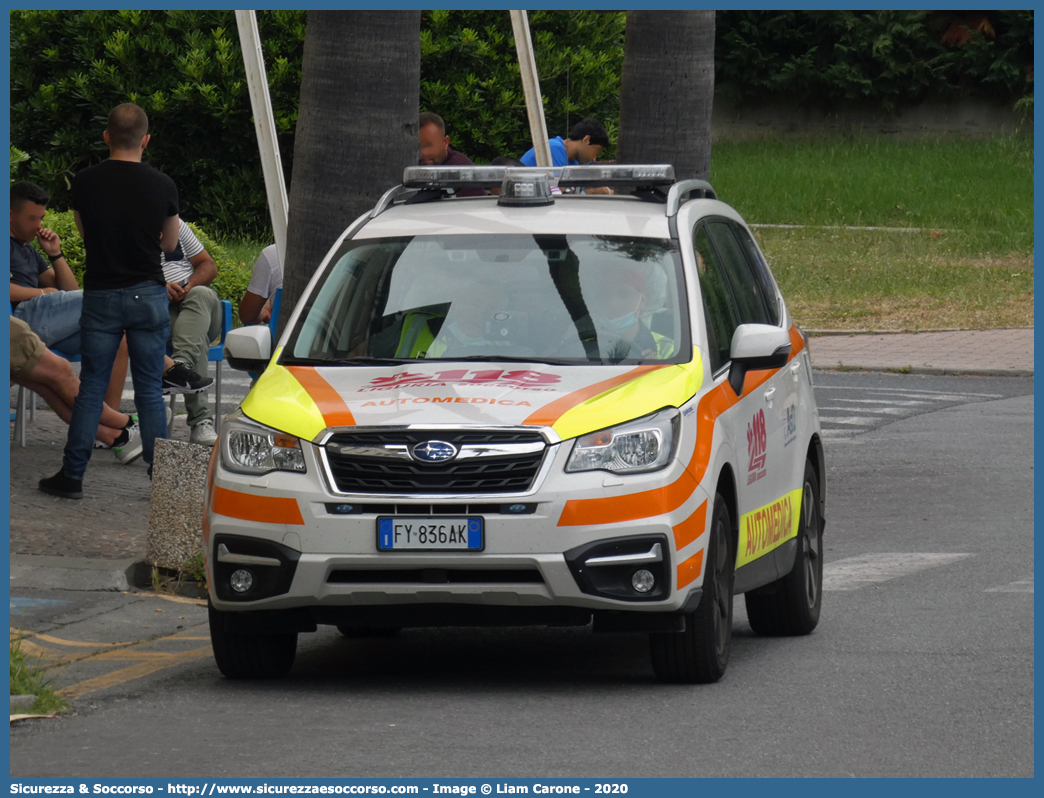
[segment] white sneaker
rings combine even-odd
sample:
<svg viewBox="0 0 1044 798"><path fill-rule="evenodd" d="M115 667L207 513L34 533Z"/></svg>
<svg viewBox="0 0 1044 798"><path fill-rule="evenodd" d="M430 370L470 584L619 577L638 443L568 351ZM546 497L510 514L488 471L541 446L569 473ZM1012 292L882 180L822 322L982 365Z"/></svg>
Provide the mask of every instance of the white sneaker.
<svg viewBox="0 0 1044 798"><path fill-rule="evenodd" d="M191 443L209 446L213 446L217 441L218 437L215 431L213 423L211 419L203 419L191 428L190 439Z"/></svg>

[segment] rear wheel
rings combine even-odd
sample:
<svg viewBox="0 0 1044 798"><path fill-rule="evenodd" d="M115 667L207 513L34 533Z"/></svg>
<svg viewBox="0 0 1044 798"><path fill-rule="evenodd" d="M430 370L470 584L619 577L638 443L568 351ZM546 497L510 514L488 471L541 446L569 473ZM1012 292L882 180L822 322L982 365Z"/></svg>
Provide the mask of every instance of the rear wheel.
<svg viewBox="0 0 1044 798"><path fill-rule="evenodd" d="M231 633L225 630L225 619L230 614L216 610L208 601L208 613L212 646L216 663L224 676L230 679L270 679L281 678L289 672L295 659L298 633L260 634Z"/></svg>
<svg viewBox="0 0 1044 798"><path fill-rule="evenodd" d="M718 681L725 672L729 659L731 644L735 555L728 507L721 495L716 495L708 545L702 597L698 609L686 615L686 630L681 633L656 633L650 635L650 649L654 671L660 680L675 683L709 683Z"/></svg>
<svg viewBox="0 0 1044 798"><path fill-rule="evenodd" d="M759 634L789 636L810 634L817 626L821 610L823 569L822 548L822 523L820 508L818 479L810 462L806 461L803 484L795 561L790 572L762 591L745 595L747 613L752 629Z"/></svg>

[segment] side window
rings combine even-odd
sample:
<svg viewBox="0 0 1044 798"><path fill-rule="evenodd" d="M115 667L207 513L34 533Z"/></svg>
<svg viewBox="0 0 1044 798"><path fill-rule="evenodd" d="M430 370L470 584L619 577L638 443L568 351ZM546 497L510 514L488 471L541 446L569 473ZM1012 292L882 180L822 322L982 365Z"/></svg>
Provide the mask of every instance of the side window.
<svg viewBox="0 0 1044 798"><path fill-rule="evenodd" d="M697 261L697 268L707 324L710 350L709 355L713 372L729 361L732 336L739 323L736 309L729 291L721 264L711 243L705 228L701 227L694 232L694 245Z"/></svg>
<svg viewBox="0 0 1044 798"><path fill-rule="evenodd" d="M769 313L770 323L778 326L781 316L781 310L774 282L762 255L755 243L747 231L742 228L733 226L733 230L753 267L755 275L762 285Z"/></svg>
<svg viewBox="0 0 1044 798"><path fill-rule="evenodd" d="M731 225L725 222L711 222L707 226L713 242L721 257L722 265L739 309L740 323L748 323L771 324L770 315L760 275L756 274L739 243Z"/></svg>

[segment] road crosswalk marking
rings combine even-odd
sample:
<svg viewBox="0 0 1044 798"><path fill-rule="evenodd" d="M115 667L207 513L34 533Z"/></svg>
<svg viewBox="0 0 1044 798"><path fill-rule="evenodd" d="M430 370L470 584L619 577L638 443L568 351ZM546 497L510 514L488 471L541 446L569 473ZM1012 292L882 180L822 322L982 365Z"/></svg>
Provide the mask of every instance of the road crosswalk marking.
<svg viewBox="0 0 1044 798"><path fill-rule="evenodd" d="M1015 581L1005 585L986 589L984 592L1004 593L1034 593L1034 581L1032 577L1029 579Z"/></svg>
<svg viewBox="0 0 1044 798"><path fill-rule="evenodd" d="M839 439L860 434L888 422L886 417L904 418L946 403L968 403L1004 398L1001 394L972 392L964 393L900 387L874 388L859 386L820 386L815 389L819 405L820 419L825 438Z"/></svg>
<svg viewBox="0 0 1044 798"><path fill-rule="evenodd" d="M950 564L974 555L967 553L878 553L857 556L823 564L823 591L851 591L873 584L887 581L912 574L930 568Z"/></svg>

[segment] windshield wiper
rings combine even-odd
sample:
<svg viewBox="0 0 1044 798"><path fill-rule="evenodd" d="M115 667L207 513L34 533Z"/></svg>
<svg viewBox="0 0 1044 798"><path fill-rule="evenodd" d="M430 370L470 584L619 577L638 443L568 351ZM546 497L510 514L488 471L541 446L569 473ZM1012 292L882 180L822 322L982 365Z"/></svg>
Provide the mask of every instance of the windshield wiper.
<svg viewBox="0 0 1044 798"><path fill-rule="evenodd" d="M539 356L526 357L497 355L489 354L491 355L475 355L438 359L444 362L455 361L490 362L539 363L553 365L571 365L576 364L575 359L552 358Z"/></svg>
<svg viewBox="0 0 1044 798"><path fill-rule="evenodd" d="M399 358L380 358L368 356L357 356L344 358L303 358L299 357L285 360L287 365L307 365L322 366L351 365L355 364L371 366L396 366L408 363L419 362L415 359Z"/></svg>

